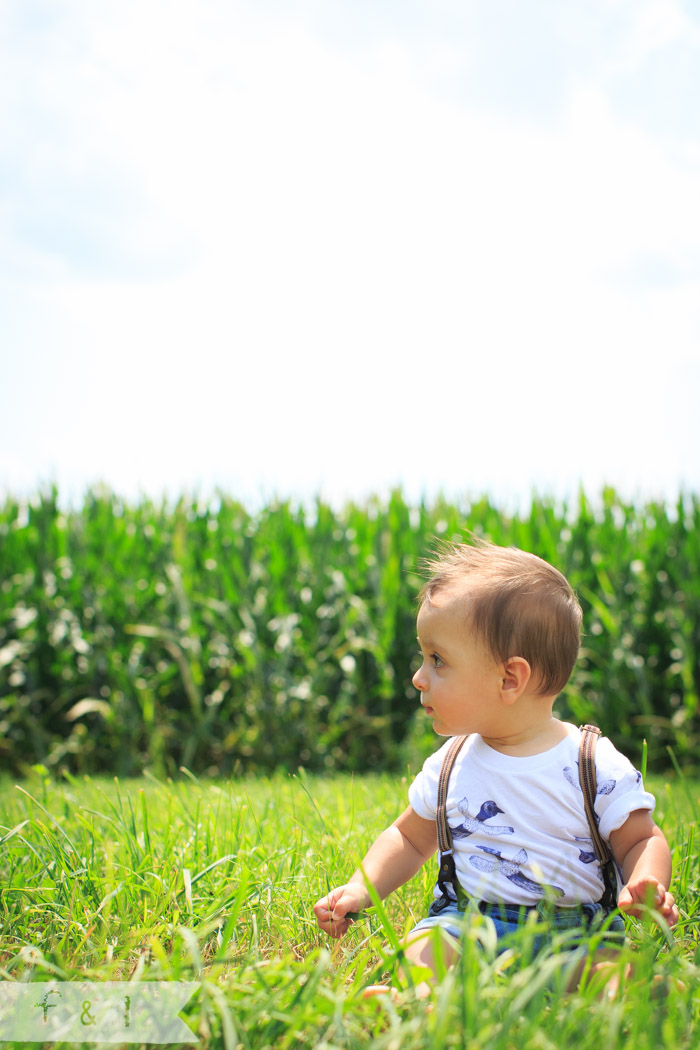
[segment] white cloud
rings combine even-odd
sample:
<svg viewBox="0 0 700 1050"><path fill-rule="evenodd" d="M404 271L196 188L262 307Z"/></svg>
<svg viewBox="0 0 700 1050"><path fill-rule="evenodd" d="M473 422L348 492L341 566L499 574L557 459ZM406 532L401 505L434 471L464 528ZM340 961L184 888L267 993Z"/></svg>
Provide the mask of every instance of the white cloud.
<svg viewBox="0 0 700 1050"><path fill-rule="evenodd" d="M612 7L626 8L629 19L629 28L623 39L622 46L610 65L610 71L617 75L626 74L640 68L654 53L690 39L698 43L698 34L695 24L677 0L613 0Z"/></svg>

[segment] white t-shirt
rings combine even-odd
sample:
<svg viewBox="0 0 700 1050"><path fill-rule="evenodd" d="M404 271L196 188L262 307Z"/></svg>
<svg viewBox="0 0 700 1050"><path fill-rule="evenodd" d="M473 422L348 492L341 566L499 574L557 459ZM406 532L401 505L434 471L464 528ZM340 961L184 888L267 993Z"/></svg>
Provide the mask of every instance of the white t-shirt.
<svg viewBox="0 0 700 1050"><path fill-rule="evenodd" d="M532 905L550 893L562 907L598 901L605 887L590 835L578 775L580 730L566 722L567 737L548 751L528 757L509 757L489 747L477 733L470 736L460 751L451 773L447 798L447 819L452 832L457 879L469 897L488 901ZM634 810L654 811L655 797L644 790L641 775L607 738L599 738L596 748L597 795L595 805L601 836L607 840L611 832L621 827ZM417 814L424 819L436 820L438 778L449 740L426 761L409 789L409 802Z"/></svg>

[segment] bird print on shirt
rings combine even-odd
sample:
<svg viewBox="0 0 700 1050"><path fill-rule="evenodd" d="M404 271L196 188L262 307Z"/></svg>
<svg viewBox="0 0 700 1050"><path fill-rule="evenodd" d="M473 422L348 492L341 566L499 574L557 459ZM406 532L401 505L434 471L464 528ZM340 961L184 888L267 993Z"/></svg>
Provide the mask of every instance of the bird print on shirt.
<svg viewBox="0 0 700 1050"><path fill-rule="evenodd" d="M579 861L585 864L593 863L597 859L593 847L592 839L585 837L573 836L575 843L584 843L591 847L590 849L585 849L579 846Z"/></svg>
<svg viewBox="0 0 700 1050"><path fill-rule="evenodd" d="M469 862L481 872L492 872L496 869L514 884L519 887L540 896L553 892L557 896L564 896L564 890L557 886L540 884L532 880L523 874L520 869L528 860L528 855L525 849L520 849L511 861L503 857L500 851L484 846L478 846L482 850L492 856L486 857L475 855L469 856Z"/></svg>
<svg viewBox="0 0 700 1050"><path fill-rule="evenodd" d="M564 778L574 787L582 793L580 784L578 771L579 763L576 763L577 770L575 772L570 766L564 767L563 772ZM609 795L615 788L617 781L614 779L609 779L601 782L597 786L596 795Z"/></svg>
<svg viewBox="0 0 700 1050"><path fill-rule="evenodd" d="M454 838L467 837L478 831L490 836L496 836L514 834L514 828L509 826L488 825L484 822L504 812L493 800L484 801L475 817L470 815L467 797L458 802L458 809L464 818L463 823L451 829Z"/></svg>

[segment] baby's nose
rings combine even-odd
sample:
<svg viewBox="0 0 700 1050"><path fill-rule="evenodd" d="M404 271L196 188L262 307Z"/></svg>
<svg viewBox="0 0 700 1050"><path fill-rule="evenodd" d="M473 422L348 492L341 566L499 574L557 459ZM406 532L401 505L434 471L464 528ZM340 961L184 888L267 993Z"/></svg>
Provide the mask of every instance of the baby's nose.
<svg viewBox="0 0 700 1050"><path fill-rule="evenodd" d="M424 684L423 680L421 676L422 669L422 665L414 674L412 680L414 686L421 692L424 688Z"/></svg>

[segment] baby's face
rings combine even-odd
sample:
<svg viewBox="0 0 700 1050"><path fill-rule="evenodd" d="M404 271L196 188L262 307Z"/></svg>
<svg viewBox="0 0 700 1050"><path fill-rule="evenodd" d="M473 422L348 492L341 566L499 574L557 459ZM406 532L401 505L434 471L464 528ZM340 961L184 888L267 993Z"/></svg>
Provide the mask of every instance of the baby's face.
<svg viewBox="0 0 700 1050"><path fill-rule="evenodd" d="M413 684L421 692L421 703L432 722L437 734L447 736L479 732L483 737L500 736L507 718L507 711L499 701L503 670L469 628L453 596L449 591L436 594L432 601L426 600L420 609L417 620L418 639L423 661L413 677Z"/></svg>

